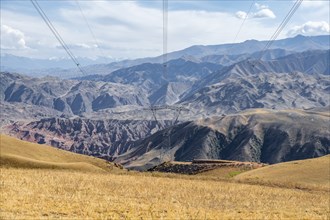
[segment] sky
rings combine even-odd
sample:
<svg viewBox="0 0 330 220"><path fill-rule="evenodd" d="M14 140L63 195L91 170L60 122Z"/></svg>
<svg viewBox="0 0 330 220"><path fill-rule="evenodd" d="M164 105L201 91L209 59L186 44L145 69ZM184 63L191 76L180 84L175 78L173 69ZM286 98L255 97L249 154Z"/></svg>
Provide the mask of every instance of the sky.
<svg viewBox="0 0 330 220"><path fill-rule="evenodd" d="M38 0L39 4L72 52L77 57L86 57L90 58L105 57L116 59L131 59L161 55L163 51L163 2L159 0L110 0L106 1L96 0ZM241 42L252 39L261 40L269 40L295 2L291 0L243 1L206 0L202 1L196 0L168 0L168 10L167 43L168 51L177 51L193 45L210 45ZM29 0L1 0L1 54L10 54L34 58L54 59L68 57L66 53L35 9ZM278 38L292 37L298 34L308 35L321 35L330 34L329 27L329 12L330 4L328 0L321 1L305 0L281 33Z"/></svg>

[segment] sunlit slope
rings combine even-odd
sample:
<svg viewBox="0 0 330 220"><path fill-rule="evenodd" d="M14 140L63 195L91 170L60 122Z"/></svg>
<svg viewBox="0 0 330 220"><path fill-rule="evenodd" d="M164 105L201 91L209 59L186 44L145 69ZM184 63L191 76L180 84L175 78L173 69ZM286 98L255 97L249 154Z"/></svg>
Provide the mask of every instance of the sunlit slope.
<svg viewBox="0 0 330 220"><path fill-rule="evenodd" d="M318 188L330 188L330 155L325 156L313 159L300 160L282 163L277 164L253 170L237 175L234 179L245 181L250 181L258 183L278 184L290 186L296 185L297 186L304 186L309 187L314 186Z"/></svg>
<svg viewBox="0 0 330 220"><path fill-rule="evenodd" d="M33 168L54 169L66 169L82 171L119 171L119 169L112 164L104 160L99 159L92 157L77 154L58 149L45 145L41 145L19 140L5 135L0 135L1 148L1 167Z"/></svg>
<svg viewBox="0 0 330 220"><path fill-rule="evenodd" d="M284 219L292 220L309 219L328 219L329 213L329 198L326 191L313 191L245 184L224 181L222 182L204 179L192 179L197 176L190 176L191 179L173 178L130 172L126 175L119 175L110 173L72 172L67 170L19 169L8 168L10 169L0 169L0 176L2 183L0 190L0 204L1 208L0 219L116 219L162 219L166 220L181 219Z"/></svg>

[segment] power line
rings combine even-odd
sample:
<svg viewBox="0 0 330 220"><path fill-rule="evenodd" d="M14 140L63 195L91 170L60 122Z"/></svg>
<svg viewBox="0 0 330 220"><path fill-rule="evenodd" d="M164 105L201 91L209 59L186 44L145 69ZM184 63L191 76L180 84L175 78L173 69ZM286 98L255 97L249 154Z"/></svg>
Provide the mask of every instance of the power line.
<svg viewBox="0 0 330 220"><path fill-rule="evenodd" d="M190 110L182 106L174 106L168 105L164 105L162 106L152 106L149 108L143 109L145 110L149 110L151 111L156 123L159 126L160 130L165 130L164 135L163 143L161 145L159 157L160 162L162 162L164 158L163 158L165 154L165 151L164 144L165 146L167 141L167 150L169 151L171 147L171 134L172 128L168 127L170 126L173 126L177 124L181 112L185 111L189 111ZM163 125L157 117L157 111L162 111L165 110L171 110L176 112L176 114L174 114L174 121L173 119L171 125L169 123L166 127L166 123L167 122L163 121Z"/></svg>
<svg viewBox="0 0 330 220"><path fill-rule="evenodd" d="M294 14L296 12L303 1L304 0L296 0L296 1L287 14L270 39L265 46L260 55L260 59L262 58L266 51L267 51L277 38L286 25L290 20Z"/></svg>
<svg viewBox="0 0 330 220"><path fill-rule="evenodd" d="M298 8L302 1L303 0L297 0L292 7L276 30L270 39L267 43L265 47L266 49L267 47L269 48L272 43L277 37L283 29L287 23L291 18L295 12Z"/></svg>
<svg viewBox="0 0 330 220"><path fill-rule="evenodd" d="M168 57L167 53L168 49L168 0L163 0L163 74L164 78L167 78L167 63Z"/></svg>
<svg viewBox="0 0 330 220"><path fill-rule="evenodd" d="M104 52L103 51L99 46L99 43L87 19L84 12L83 11L79 3L79 0L75 0L76 3L84 20L89 30L89 31L91 34L95 44L102 55L104 57L106 57Z"/></svg>
<svg viewBox="0 0 330 220"><path fill-rule="evenodd" d="M81 68L80 64L72 52L63 39L59 33L53 25L45 13L40 6L36 0L30 0L34 7L37 11L56 38L63 48L67 53L71 59L75 64L79 70L82 74L87 75L85 71Z"/></svg>
<svg viewBox="0 0 330 220"><path fill-rule="evenodd" d="M245 22L249 15L255 2L255 0L253 0L249 8L248 12L247 12L245 17L238 30L238 32L237 32L233 42L233 44L235 44L238 36L241 31L242 27L244 26Z"/></svg>
<svg viewBox="0 0 330 220"><path fill-rule="evenodd" d="M186 108L181 106L172 106L168 105L158 106L152 105L147 109L145 109L151 111L154 118L160 129L164 130L167 129L164 134L164 137L167 137L167 147L169 152L171 145L171 136L170 134L172 130L172 128L168 128L168 126L163 125L160 122L156 115L157 111L166 110L174 111L177 113L175 114L174 115L174 120L172 120L172 126L176 124L182 111L188 111L190 110ZM167 75L168 49L168 0L163 0L163 57L162 55L163 61L163 75L164 79L167 79ZM162 162L164 158L163 157L165 153L164 144L161 145L161 146L159 158L160 162ZM165 144L166 143L166 139L164 139Z"/></svg>
<svg viewBox="0 0 330 220"><path fill-rule="evenodd" d="M229 47L225 49L223 53L225 54L229 52L231 50L236 46L235 44L240 33L248 17L251 12L253 6L255 2L255 0L253 0L251 4L252 5L250 5L245 17L244 18L237 32L236 33L233 43L232 42L230 47L229 45Z"/></svg>

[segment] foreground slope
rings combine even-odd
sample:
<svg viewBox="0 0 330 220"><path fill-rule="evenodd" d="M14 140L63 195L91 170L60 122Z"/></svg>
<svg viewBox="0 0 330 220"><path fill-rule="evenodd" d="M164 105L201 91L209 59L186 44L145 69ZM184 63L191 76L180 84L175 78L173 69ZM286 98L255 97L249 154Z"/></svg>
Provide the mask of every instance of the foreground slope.
<svg viewBox="0 0 330 220"><path fill-rule="evenodd" d="M329 196L323 191L310 191L235 183L214 181L205 179L182 178L170 175L171 178L142 173L136 174L130 172L126 175L120 175L101 173L70 172L65 170L59 171L24 169L1 169L0 175L2 182L0 190L1 219L132 219L291 219L326 219L329 215Z"/></svg>
<svg viewBox="0 0 330 220"><path fill-rule="evenodd" d="M65 169L83 171L119 171L120 169L116 167L112 164L106 161L99 159L87 156L77 154L58 149L48 146L44 145L40 145L19 140L5 135L0 135L1 147L1 167L29 168L56 169Z"/></svg>
<svg viewBox="0 0 330 220"><path fill-rule="evenodd" d="M330 155L328 155L318 158L301 160L282 163L264 167L259 169L252 170L238 175L234 178L241 181L245 181L259 183L266 183L278 185L292 185L292 184L309 187L311 186L325 188L330 189Z"/></svg>

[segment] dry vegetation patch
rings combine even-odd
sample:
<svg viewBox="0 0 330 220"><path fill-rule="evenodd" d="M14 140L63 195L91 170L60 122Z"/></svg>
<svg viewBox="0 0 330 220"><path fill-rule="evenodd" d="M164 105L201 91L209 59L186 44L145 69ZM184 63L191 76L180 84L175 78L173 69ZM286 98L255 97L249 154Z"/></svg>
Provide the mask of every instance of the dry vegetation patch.
<svg viewBox="0 0 330 220"><path fill-rule="evenodd" d="M236 176L235 179L239 181L253 183L258 184L262 184L287 187L290 188L298 188L320 190L330 193L330 154L322 157L317 158L286 162L264 167L246 172Z"/></svg>
<svg viewBox="0 0 330 220"><path fill-rule="evenodd" d="M269 219L279 218L284 219L327 219L329 215L329 196L322 192L315 192L291 189L286 189L209 180L170 178L158 176L144 175L143 173L128 175L124 175L100 173L75 172L64 170L30 169L1 168L1 219L45 219L49 218L80 219L92 218L97 219L157 219L161 218L170 219L221 219L226 218L233 219L246 218Z"/></svg>
<svg viewBox="0 0 330 220"><path fill-rule="evenodd" d="M92 172L121 172L121 169L117 168L114 164L97 158L73 153L67 151L44 145L37 144L19 140L15 138L0 134L0 157L1 155L0 166L3 167L29 168L40 169L65 169L81 171Z"/></svg>
<svg viewBox="0 0 330 220"><path fill-rule="evenodd" d="M202 159L204 160L195 160L191 162L183 162L173 161L165 162L150 169L148 171L156 172L173 173L192 175L196 175L196 174L204 176L208 176L225 179L232 177L240 173L253 169L259 168L266 165L266 164L257 163L253 162L246 162L223 160L208 160Z"/></svg>
<svg viewBox="0 0 330 220"><path fill-rule="evenodd" d="M239 183L232 180L224 180L223 176L229 173L236 175L239 170L231 168L217 169L203 173L203 175L183 175L167 173L148 173L128 172L120 170L103 160L58 150L50 147L24 142L1 135L0 200L0 219L153 219L312 219L330 219L330 204L328 191L306 190L300 190L293 188L289 185L284 188ZM311 169L319 170L319 165L312 164ZM323 182L319 181L320 186L330 182L322 178ZM300 180L292 177L291 181ZM326 163L322 163L323 168Z"/></svg>

